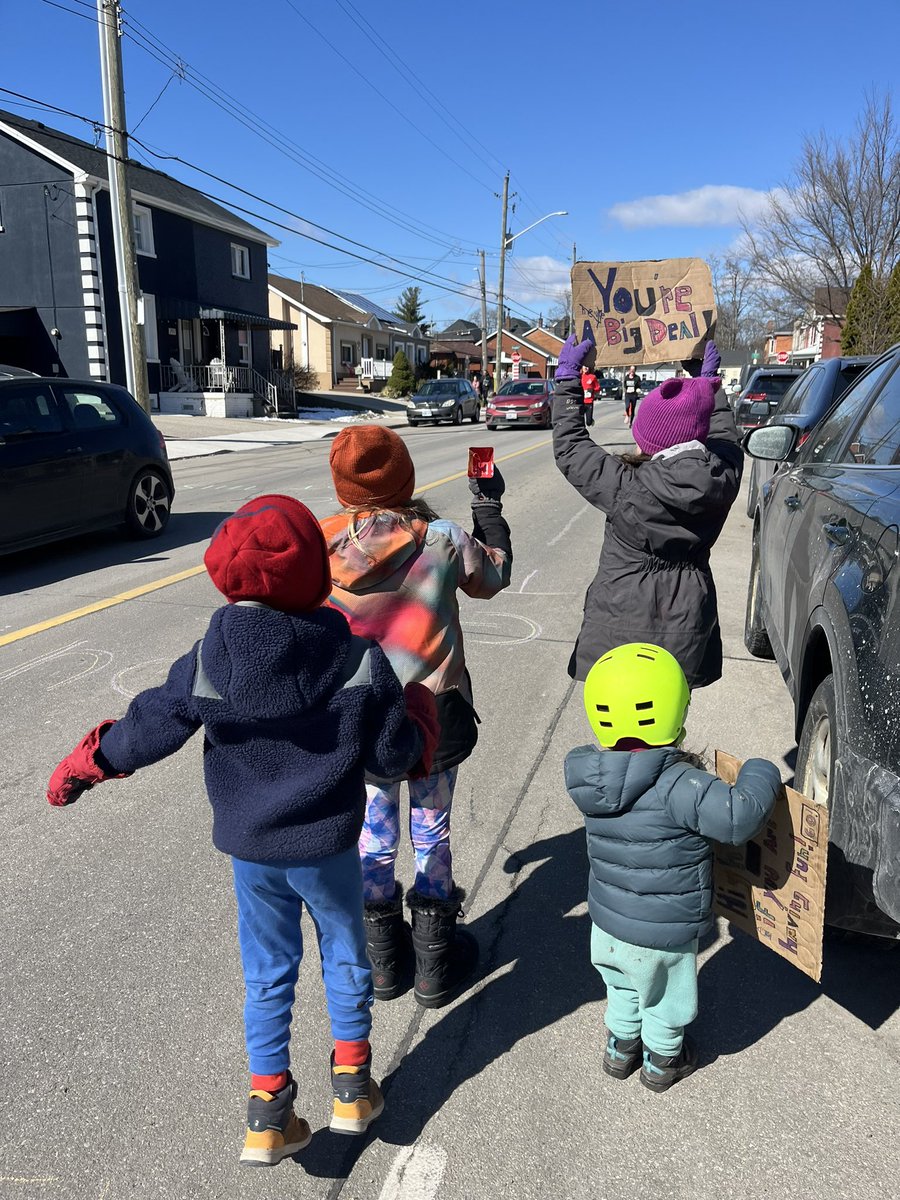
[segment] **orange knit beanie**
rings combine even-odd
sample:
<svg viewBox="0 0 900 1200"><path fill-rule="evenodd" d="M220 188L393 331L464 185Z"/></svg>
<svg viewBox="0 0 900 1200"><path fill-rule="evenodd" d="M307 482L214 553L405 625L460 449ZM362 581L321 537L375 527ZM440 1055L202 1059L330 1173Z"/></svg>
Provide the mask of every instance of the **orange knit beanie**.
<svg viewBox="0 0 900 1200"><path fill-rule="evenodd" d="M386 508L398 507L408 504L412 497L415 485L415 470L405 442L392 430L374 425L360 425L347 427L334 440L330 454L330 465L337 499L345 507L356 507L369 504Z"/></svg>

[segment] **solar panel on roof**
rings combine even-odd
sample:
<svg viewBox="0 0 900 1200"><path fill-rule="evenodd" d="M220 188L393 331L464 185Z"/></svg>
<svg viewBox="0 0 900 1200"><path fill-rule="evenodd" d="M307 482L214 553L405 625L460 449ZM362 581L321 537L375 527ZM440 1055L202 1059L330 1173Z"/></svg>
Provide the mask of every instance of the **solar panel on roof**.
<svg viewBox="0 0 900 1200"><path fill-rule="evenodd" d="M396 314L390 312L361 295L356 293L340 291L333 289L336 294L349 303L367 312L371 313L379 319L395 323L400 319Z"/></svg>

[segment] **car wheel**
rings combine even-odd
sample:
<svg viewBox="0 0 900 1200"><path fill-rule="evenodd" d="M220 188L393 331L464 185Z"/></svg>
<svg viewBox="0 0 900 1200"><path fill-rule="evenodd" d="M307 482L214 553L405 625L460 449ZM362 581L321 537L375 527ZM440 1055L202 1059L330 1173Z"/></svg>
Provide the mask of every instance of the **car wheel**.
<svg viewBox="0 0 900 1200"><path fill-rule="evenodd" d="M412 420L408 420L408 425L412 427L416 427L418 426L420 422Z"/></svg>
<svg viewBox="0 0 900 1200"><path fill-rule="evenodd" d="M834 677L831 673L819 685L812 697L804 717L798 750L795 777L795 788L814 802L829 806L831 795L836 753L837 727Z"/></svg>
<svg viewBox="0 0 900 1200"><path fill-rule="evenodd" d="M139 472L132 483L129 493L125 515L126 525L132 534L140 538L151 538L157 536L163 532L169 521L172 497L169 486L161 474L151 468L146 468Z"/></svg>
<svg viewBox="0 0 900 1200"><path fill-rule="evenodd" d="M761 593L759 544L759 532L755 529L753 539L750 575L748 586L747 603L745 616L744 643L749 653L755 657L765 659L773 659L774 655L765 625Z"/></svg>
<svg viewBox="0 0 900 1200"><path fill-rule="evenodd" d="M478 424L480 421L480 407L477 403L473 410L471 420L472 424Z"/></svg>
<svg viewBox="0 0 900 1200"><path fill-rule="evenodd" d="M458 426L462 424L463 417L461 407L457 406L454 410L452 421L452 425Z"/></svg>

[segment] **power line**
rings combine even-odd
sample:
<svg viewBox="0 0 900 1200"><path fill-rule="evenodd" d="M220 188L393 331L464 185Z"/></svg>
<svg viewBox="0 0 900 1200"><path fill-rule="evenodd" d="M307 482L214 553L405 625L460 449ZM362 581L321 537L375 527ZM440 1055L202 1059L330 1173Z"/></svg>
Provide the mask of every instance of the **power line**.
<svg viewBox="0 0 900 1200"><path fill-rule="evenodd" d="M455 159L423 130L398 106L385 95L359 68L358 64L351 62L297 7L292 0L284 0L288 6L353 72L357 76L367 83L384 102L445 158L459 168L479 185L493 194L493 189L464 165Z"/></svg>
<svg viewBox="0 0 900 1200"><path fill-rule="evenodd" d="M126 36L143 51L170 69L180 63L185 72L185 81L206 98L276 150L351 200L382 218L423 239L447 246L467 242L475 248L478 243L435 228L379 198L362 186L334 169L279 130L258 113L252 110L190 64L163 42L143 23L126 13Z"/></svg>

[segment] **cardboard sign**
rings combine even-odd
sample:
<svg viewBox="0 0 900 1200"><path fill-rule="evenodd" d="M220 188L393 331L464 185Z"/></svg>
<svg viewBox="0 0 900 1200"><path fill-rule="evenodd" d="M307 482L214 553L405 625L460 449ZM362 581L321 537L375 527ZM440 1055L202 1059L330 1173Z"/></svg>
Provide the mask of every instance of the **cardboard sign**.
<svg viewBox="0 0 900 1200"><path fill-rule="evenodd" d="M713 286L708 265L700 258L683 258L666 260L617 263L576 262L571 273L575 331L582 340L589 325L597 346L596 364L603 366L626 366L678 361L702 356L703 346L716 320Z"/></svg>
<svg viewBox="0 0 900 1200"><path fill-rule="evenodd" d="M764 829L759 836L740 848L716 844L714 856L714 909L718 914L819 982L821 978L828 834L828 810L789 788L784 788ZM734 784L742 762L732 756L716 751L716 774L728 784Z"/></svg>

